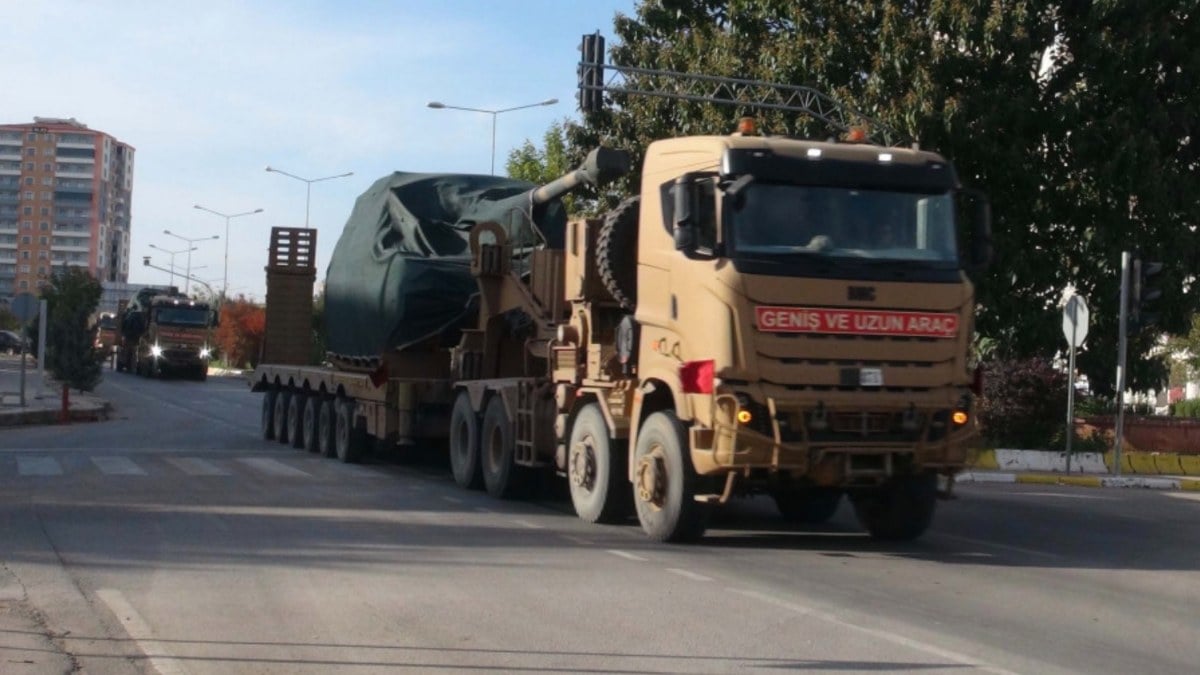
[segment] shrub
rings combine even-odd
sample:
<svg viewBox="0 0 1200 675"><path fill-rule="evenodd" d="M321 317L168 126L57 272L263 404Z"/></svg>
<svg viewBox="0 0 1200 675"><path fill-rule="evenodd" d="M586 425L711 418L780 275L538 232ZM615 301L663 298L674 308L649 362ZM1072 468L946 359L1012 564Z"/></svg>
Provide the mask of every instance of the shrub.
<svg viewBox="0 0 1200 675"><path fill-rule="evenodd" d="M1200 399L1190 399L1176 402L1172 407L1172 414L1177 417L1194 418L1200 418Z"/></svg>
<svg viewBox="0 0 1200 675"><path fill-rule="evenodd" d="M984 393L979 406L979 411L984 437L995 445L1033 449L1049 447L1057 434L1061 436L1066 417L1067 379L1066 374L1057 370L1045 359L993 360L985 365Z"/></svg>

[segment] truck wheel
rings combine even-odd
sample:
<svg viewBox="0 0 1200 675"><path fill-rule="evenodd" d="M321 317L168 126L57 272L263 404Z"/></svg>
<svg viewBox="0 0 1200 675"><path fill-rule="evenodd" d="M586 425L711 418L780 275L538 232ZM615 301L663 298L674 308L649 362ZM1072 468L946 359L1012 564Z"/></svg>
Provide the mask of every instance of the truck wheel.
<svg viewBox="0 0 1200 675"><path fill-rule="evenodd" d="M336 418L335 425L335 442L337 458L344 463L356 463L360 460L365 442L364 433L356 427L354 399L341 399L335 403Z"/></svg>
<svg viewBox="0 0 1200 675"><path fill-rule="evenodd" d="M637 269L637 244L640 197L630 197L622 202L605 216L604 222L597 239L597 268L604 286L624 310L633 311L636 305Z"/></svg>
<svg viewBox="0 0 1200 675"><path fill-rule="evenodd" d="M578 411L573 421L568 442L568 481L572 502L579 517L586 522L616 522L628 517L631 503L631 487L626 475L627 455L623 443L616 443L609 436L607 425L598 404L591 402Z"/></svg>
<svg viewBox="0 0 1200 675"><path fill-rule="evenodd" d="M451 412L449 446L450 462L454 479L459 486L469 489L479 489L484 485L480 465L480 447L479 420L473 409L467 392L461 391L457 396Z"/></svg>
<svg viewBox="0 0 1200 675"><path fill-rule="evenodd" d="M695 501L699 479L686 452L685 430L672 411L660 411L651 415L641 426L635 446L634 463L634 500L639 520L645 533L654 540L666 542L692 541L702 536L706 528L710 507Z"/></svg>
<svg viewBox="0 0 1200 675"><path fill-rule="evenodd" d="M314 394L307 397L304 407L302 429L303 447L306 451L316 453L318 449L319 416L322 405L322 400L319 394Z"/></svg>
<svg viewBox="0 0 1200 675"><path fill-rule="evenodd" d="M799 524L819 524L827 522L836 512L841 500L842 494L841 490L830 488L799 488L795 489L780 489L771 493L780 513L786 521Z"/></svg>
<svg viewBox="0 0 1200 675"><path fill-rule="evenodd" d="M278 442L282 444L287 444L289 440L288 431L289 431L288 412L292 396L291 390L285 387L280 389L277 395L275 403L274 419L275 437Z"/></svg>
<svg viewBox="0 0 1200 675"><path fill-rule="evenodd" d="M334 399L325 399L320 402L318 421L318 451L323 457L331 458L336 456L336 403Z"/></svg>
<svg viewBox="0 0 1200 675"><path fill-rule="evenodd" d="M936 506L937 488L937 479L934 473L921 474L895 477L875 490L852 495L852 501L857 519L874 539L890 541L908 541L920 537L931 524Z"/></svg>
<svg viewBox="0 0 1200 675"><path fill-rule="evenodd" d="M529 482L527 468L515 465L515 442L513 425L509 418L501 398L498 394L491 397L486 406L482 423L480 450L481 466L485 488L491 496L503 499L510 499L522 496Z"/></svg>
<svg viewBox="0 0 1200 675"><path fill-rule="evenodd" d="M274 424L275 412L275 403L278 391L273 388L265 391L263 395L260 426L263 440L273 440L275 436L275 428Z"/></svg>
<svg viewBox="0 0 1200 675"><path fill-rule="evenodd" d="M204 382L207 380L208 374L208 369L207 365L202 364L202 365L197 366L195 377L196 381Z"/></svg>
<svg viewBox="0 0 1200 675"><path fill-rule="evenodd" d="M299 449L304 447L303 428L303 419L308 397L299 391L292 394L288 408L288 438L292 447Z"/></svg>

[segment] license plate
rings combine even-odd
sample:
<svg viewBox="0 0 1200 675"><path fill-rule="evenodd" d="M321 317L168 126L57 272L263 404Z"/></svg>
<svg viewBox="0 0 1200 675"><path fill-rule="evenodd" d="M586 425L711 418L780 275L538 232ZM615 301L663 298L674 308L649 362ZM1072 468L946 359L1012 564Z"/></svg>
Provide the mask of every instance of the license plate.
<svg viewBox="0 0 1200 675"><path fill-rule="evenodd" d="M862 368L860 371L860 386L869 387L878 387L883 385L883 379L882 370L878 368Z"/></svg>

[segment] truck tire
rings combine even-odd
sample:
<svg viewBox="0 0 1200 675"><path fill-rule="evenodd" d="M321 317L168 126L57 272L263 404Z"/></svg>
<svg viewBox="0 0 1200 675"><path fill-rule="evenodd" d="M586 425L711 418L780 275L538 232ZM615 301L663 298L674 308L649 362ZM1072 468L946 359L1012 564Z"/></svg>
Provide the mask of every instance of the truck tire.
<svg viewBox="0 0 1200 675"><path fill-rule="evenodd" d="M824 488L811 487L807 488L781 489L772 492L772 496L782 517L788 522L799 524L821 524L831 519L836 512L841 501L842 491L834 488Z"/></svg>
<svg viewBox="0 0 1200 675"><path fill-rule="evenodd" d="M459 486L469 489L479 489L484 485L480 466L480 448L479 419L472 407L469 396L466 391L460 391L457 395L451 412L449 442L450 463L454 480Z"/></svg>
<svg viewBox="0 0 1200 675"><path fill-rule="evenodd" d="M529 485L529 469L515 464L515 439L514 426L509 417L501 397L497 394L491 397L486 406L482 422L480 441L480 461L484 485L489 495L502 499L513 499L524 495Z"/></svg>
<svg viewBox="0 0 1200 675"><path fill-rule="evenodd" d="M711 508L694 500L700 481L688 456L685 430L673 411L660 411L649 416L639 430L634 452L634 501L641 526L650 538L662 542L683 542L695 540L703 536Z"/></svg>
<svg viewBox="0 0 1200 675"><path fill-rule="evenodd" d="M207 365L202 364L202 365L197 366L194 378L198 381L203 382L207 381L208 373L208 369Z"/></svg>
<svg viewBox="0 0 1200 675"><path fill-rule="evenodd" d="M598 236L596 253L597 267L602 283L616 302L624 309L631 312L635 309L637 297L637 246L640 197L630 197L623 201L605 216L603 225Z"/></svg>
<svg viewBox="0 0 1200 675"><path fill-rule="evenodd" d="M321 400L318 418L318 452L323 456L329 458L336 457L336 403L334 399L329 398Z"/></svg>
<svg viewBox="0 0 1200 675"><path fill-rule="evenodd" d="M593 402L586 405L578 411L573 420L568 441L567 475L571 499L578 516L586 522L618 522L628 517L632 500L632 493L626 470L628 459L625 445L610 438L606 422L598 404Z"/></svg>
<svg viewBox="0 0 1200 675"><path fill-rule="evenodd" d="M335 439L336 454L338 459L344 463L355 463L360 462L365 444L365 433L356 425L355 412L355 404L353 399L346 398L338 400L335 404L336 417L335 426L336 430Z"/></svg>
<svg viewBox="0 0 1200 675"><path fill-rule="evenodd" d="M888 541L910 541L922 535L931 524L936 506L937 492L937 474L928 472L920 474L894 477L876 489L851 495L857 519L874 539Z"/></svg>
<svg viewBox="0 0 1200 675"><path fill-rule="evenodd" d="M292 391L285 387L280 389L277 395L275 403L274 419L275 439L282 444L287 444L289 441L288 430L289 432L288 411L292 396Z"/></svg>
<svg viewBox="0 0 1200 675"><path fill-rule="evenodd" d="M308 452L314 453L318 451L319 417L323 402L320 394L312 394L306 398L304 409L302 427L302 446Z"/></svg>
<svg viewBox="0 0 1200 675"><path fill-rule="evenodd" d="M277 395L277 391L273 388L266 390L263 395L260 425L261 435L264 440L273 440L275 436L275 428L274 424L275 412L275 402Z"/></svg>
<svg viewBox="0 0 1200 675"><path fill-rule="evenodd" d="M288 438L290 443L293 448L301 449L304 445L303 432L303 418L306 407L308 397L301 391L294 392L290 399L288 409Z"/></svg>

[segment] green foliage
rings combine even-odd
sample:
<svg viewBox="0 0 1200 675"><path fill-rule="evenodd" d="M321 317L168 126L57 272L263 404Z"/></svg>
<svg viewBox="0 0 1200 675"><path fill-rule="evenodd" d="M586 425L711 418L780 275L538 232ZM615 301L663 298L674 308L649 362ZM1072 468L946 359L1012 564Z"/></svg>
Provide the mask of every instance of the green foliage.
<svg viewBox="0 0 1200 675"><path fill-rule="evenodd" d="M985 364L984 393L979 403L979 416L985 439L998 446L1034 449L1047 447L1065 426L1067 383L1066 374L1056 369L1046 359L995 360Z"/></svg>
<svg viewBox="0 0 1200 675"><path fill-rule="evenodd" d="M41 296L47 301L47 346L46 363L53 377L68 387L81 391L92 391L100 381L103 356L94 349L93 334L90 328L89 318L95 311L101 297L102 289L100 282L86 270L76 267L65 266L53 273L49 284L43 288Z"/></svg>
<svg viewBox="0 0 1200 675"><path fill-rule="evenodd" d="M1183 293L1184 281L1200 263L1200 240L1191 229L1200 219L1199 145L1194 140L1200 89L1192 82L1200 67L1200 15L1193 1L1083 3L1049 0L918 2L907 0L811 0L645 0L634 15L616 17L609 61L623 65L808 85L902 131L954 161L962 182L988 192L993 208L997 261L978 284L978 331L994 340L998 357L1019 358L1055 353L1062 345L1059 297L1069 283L1088 298L1092 310L1089 343L1076 362L1096 392L1113 393L1120 251L1139 247L1148 259L1164 261L1161 329L1181 333L1200 304L1200 293ZM567 127L568 154L576 156L602 142L641 154L653 139L683 135L729 133L739 114L757 114L765 132L826 139L832 132L812 118L742 107L609 93L609 110L587 115L584 125ZM1130 386L1155 389L1167 376L1162 359L1147 357L1155 338L1147 331L1130 342ZM636 172L618 185L618 194L601 195L610 207L640 184ZM662 89L670 84L644 76L631 76L630 88Z"/></svg>
<svg viewBox="0 0 1200 675"><path fill-rule="evenodd" d="M14 314L7 307L0 307L0 330L10 330L15 331L20 327L20 323Z"/></svg>
<svg viewBox="0 0 1200 675"><path fill-rule="evenodd" d="M571 171L579 165L586 153L581 151L576 159L569 151L566 130L571 122L565 121L553 123L546 131L541 148L536 147L528 138L521 147L510 151L506 166L506 171L510 177L528 181L540 185L548 183ZM594 200L585 199L579 191L563 196L562 201L569 217L595 208Z"/></svg>
<svg viewBox="0 0 1200 675"><path fill-rule="evenodd" d="M1200 418L1200 399L1191 399L1176 402L1172 407L1172 415L1176 417L1193 418Z"/></svg>
<svg viewBox="0 0 1200 675"><path fill-rule="evenodd" d="M1108 415L1112 415L1116 413L1116 405L1112 399L1096 396L1080 396L1075 399L1075 415L1086 417Z"/></svg>

